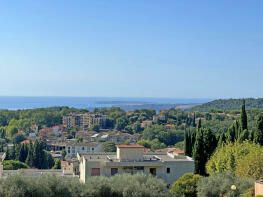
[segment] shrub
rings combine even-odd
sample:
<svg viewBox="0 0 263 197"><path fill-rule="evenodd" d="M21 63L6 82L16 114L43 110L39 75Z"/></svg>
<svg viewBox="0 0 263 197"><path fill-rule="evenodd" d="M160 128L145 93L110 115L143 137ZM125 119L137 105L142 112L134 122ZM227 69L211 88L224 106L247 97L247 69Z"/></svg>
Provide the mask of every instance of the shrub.
<svg viewBox="0 0 263 197"><path fill-rule="evenodd" d="M243 158L237 162L236 171L235 171L237 175L244 177L252 177L255 179L263 179L263 162L262 164L263 158L263 150L256 150L255 152L251 152Z"/></svg>
<svg viewBox="0 0 263 197"><path fill-rule="evenodd" d="M109 178L103 177L90 177L85 184L80 183L78 179L74 178L61 177L53 176L48 176L44 175L40 177L36 178L25 178L21 175L16 175L10 176L6 179L0 179L0 197L71 197L122 197L165 197L169 195L166 186L163 181L154 177L149 177L145 175L141 174L132 175L126 174L120 174Z"/></svg>
<svg viewBox="0 0 263 197"><path fill-rule="evenodd" d="M30 168L28 165L22 162L14 160L5 160L1 163L3 164L3 169L6 170L17 170L23 168Z"/></svg>
<svg viewBox="0 0 263 197"><path fill-rule="evenodd" d="M263 149L261 146L246 141L242 143L230 143L226 145L217 150L216 151L211 158L207 163L206 168L208 173L210 174L217 173L221 173L225 171L235 171L237 163L241 160L247 155L251 152L255 152Z"/></svg>
<svg viewBox="0 0 263 197"><path fill-rule="evenodd" d="M246 192L254 185L254 181L253 179L241 178L236 176L231 172L223 172L225 173L220 173L211 175L208 177L203 178L198 182L197 187L198 196L203 197L217 197L220 195L219 194L223 196L230 196L233 191L231 191L231 185L235 185L237 189L236 188L235 195L238 196Z"/></svg>
<svg viewBox="0 0 263 197"><path fill-rule="evenodd" d="M175 182L174 182L170 191L173 195L173 196L178 197L184 196L187 197L195 197L197 192L196 190L197 184L197 182L203 177L197 174L189 173L187 173L185 174Z"/></svg>

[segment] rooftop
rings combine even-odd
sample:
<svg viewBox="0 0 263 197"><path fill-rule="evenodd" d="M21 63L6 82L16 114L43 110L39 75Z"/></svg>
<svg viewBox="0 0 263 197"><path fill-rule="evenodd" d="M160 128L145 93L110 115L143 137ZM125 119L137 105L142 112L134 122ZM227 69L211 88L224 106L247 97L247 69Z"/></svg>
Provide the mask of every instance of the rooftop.
<svg viewBox="0 0 263 197"><path fill-rule="evenodd" d="M190 157L184 156L179 155L177 156L172 155L172 156L167 153L162 152L156 153L150 152L148 153L144 153L143 156L143 160L135 162L157 162L176 161L193 161ZM116 153L111 152L109 153L104 152L100 152L98 153L91 153L79 154L79 156L84 158L88 161L94 161L113 162L120 162L120 161L117 157ZM128 162L133 162L135 161L129 160L125 161Z"/></svg>
<svg viewBox="0 0 263 197"><path fill-rule="evenodd" d="M140 145L116 145L117 148L144 148L144 146Z"/></svg>

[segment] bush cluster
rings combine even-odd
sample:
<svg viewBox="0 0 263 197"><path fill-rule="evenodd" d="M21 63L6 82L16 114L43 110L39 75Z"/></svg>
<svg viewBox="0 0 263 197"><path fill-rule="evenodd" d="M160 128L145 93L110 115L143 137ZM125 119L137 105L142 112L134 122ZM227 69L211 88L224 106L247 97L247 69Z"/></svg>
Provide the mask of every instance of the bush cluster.
<svg viewBox="0 0 263 197"><path fill-rule="evenodd" d="M78 179L69 178L52 176L43 176L36 178L25 178L21 175L10 176L6 179L0 179L0 197L165 197L169 195L169 193L164 182L159 179L141 174L132 175L126 174L121 174L109 178L103 177L93 177L89 178L85 184L80 183Z"/></svg>

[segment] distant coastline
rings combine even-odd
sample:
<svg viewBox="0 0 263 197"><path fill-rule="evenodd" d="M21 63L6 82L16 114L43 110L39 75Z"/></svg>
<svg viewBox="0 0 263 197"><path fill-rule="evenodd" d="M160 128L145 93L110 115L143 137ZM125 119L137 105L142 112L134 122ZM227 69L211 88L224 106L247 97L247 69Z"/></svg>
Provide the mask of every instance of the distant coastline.
<svg viewBox="0 0 263 197"><path fill-rule="evenodd" d="M119 107L126 111L145 108L148 109L152 108L158 111L161 109L168 109L173 107L175 108L177 107L183 109L191 107L200 104L211 101L212 99L185 98L138 98L106 97L35 97L13 96L0 96L0 110L6 109L10 110L29 109L41 108L57 106L65 106L77 108L82 108L92 110L95 108L112 107L114 106Z"/></svg>

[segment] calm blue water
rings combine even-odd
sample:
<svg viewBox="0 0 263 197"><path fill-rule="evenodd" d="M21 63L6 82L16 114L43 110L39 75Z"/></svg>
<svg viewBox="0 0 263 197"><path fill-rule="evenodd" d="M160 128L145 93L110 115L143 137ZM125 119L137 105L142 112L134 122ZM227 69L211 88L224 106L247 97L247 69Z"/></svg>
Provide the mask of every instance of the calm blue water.
<svg viewBox="0 0 263 197"><path fill-rule="evenodd" d="M0 99L0 109L7 109L11 110L24 109L28 109L48 107L57 106L66 106L70 107L81 108L92 109L97 107L102 108L100 107L123 106L134 106L135 109L136 106L149 105L153 105L182 104L191 104L202 103L207 102L212 100L210 99L187 99L155 98L121 98L115 97L117 98L97 97L5 97L1 96Z"/></svg>

